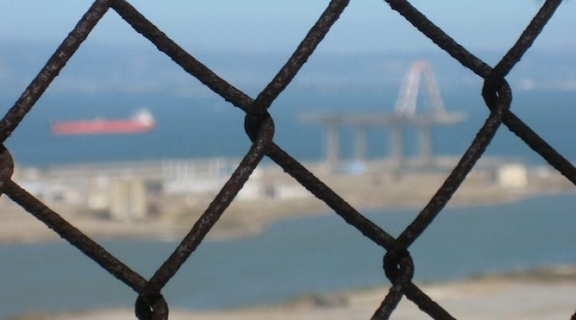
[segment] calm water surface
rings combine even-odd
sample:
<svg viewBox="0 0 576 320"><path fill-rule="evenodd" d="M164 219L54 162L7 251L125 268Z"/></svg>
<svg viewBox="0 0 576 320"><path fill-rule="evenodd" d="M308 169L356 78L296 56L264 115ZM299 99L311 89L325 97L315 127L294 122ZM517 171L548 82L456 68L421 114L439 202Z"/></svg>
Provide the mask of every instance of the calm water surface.
<svg viewBox="0 0 576 320"><path fill-rule="evenodd" d="M47 165L59 163L224 156L242 156L250 146L243 130L243 113L215 98L193 98L166 96L129 96L121 95L80 97L45 95L6 143L20 165ZM381 268L384 251L333 214L318 217L278 222L257 237L230 241L203 243L163 291L171 307L194 308L219 308L279 302L305 294L370 286L388 285ZM419 280L455 279L477 274L576 262L575 201L573 194L533 198L519 203L494 206L447 209L411 249L416 268L414 277ZM136 297L135 293L65 242L29 245L0 245L0 318L33 310L47 311L120 306L131 307ZM288 91L276 101L272 111L276 125L275 141L299 160L319 159L322 155L322 127L298 122L299 112L325 110L370 112L391 110L398 92L392 91L379 94L303 95ZM574 127L576 92L516 92L513 105L516 114L569 159L576 159L576 150L573 146ZM50 123L61 120L106 117L124 117L140 106L147 106L156 117L158 129L142 135L71 137L54 137L49 134ZM450 110L467 112L471 120L459 126L437 128L434 138L435 150L442 154L461 155L488 114L478 92L459 92L442 92L445 103ZM147 241L104 241L103 246L144 276L149 278L175 247L176 243ZM503 127L487 150L488 154L521 157L530 163L541 163L539 157ZM415 210L390 210L365 213L376 223L396 236L416 214ZM387 131L369 130L370 157L382 157L386 151ZM341 136L343 157L351 155L352 131L344 129ZM406 149L409 154L416 150L409 134ZM7 107L14 98L0 97L0 101Z"/></svg>
<svg viewBox="0 0 576 320"><path fill-rule="evenodd" d="M365 287L389 285L381 268L384 251L347 224L335 214L277 222L257 237L224 241L210 241L203 243L165 288L164 294L171 307L209 309L279 302L305 294ZM576 197L572 193L534 198L512 204L447 209L411 248L415 264L415 279L420 280L435 280L456 279L479 274L558 264L576 263ZM50 311L117 306L132 307L137 295L72 247L64 243L0 245L0 283L3 287L0 291L0 318L28 311ZM173 242L143 241L104 241L102 245L145 277L150 277L175 246ZM415 210L368 211L367 216L379 225L396 236L416 213Z"/></svg>

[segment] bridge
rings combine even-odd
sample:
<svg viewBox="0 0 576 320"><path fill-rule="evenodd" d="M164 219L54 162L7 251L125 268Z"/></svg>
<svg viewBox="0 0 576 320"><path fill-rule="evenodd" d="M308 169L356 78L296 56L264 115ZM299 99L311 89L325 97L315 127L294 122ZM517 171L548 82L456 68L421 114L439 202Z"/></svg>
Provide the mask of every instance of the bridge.
<svg viewBox="0 0 576 320"><path fill-rule="evenodd" d="M463 122L467 118L464 113L447 112L442 101L439 90L429 64L425 61L416 61L411 66L403 81L393 112L385 113L343 113L327 112L305 113L299 115L301 121L308 122L321 123L326 129L325 156L325 161L329 167L334 167L339 162L339 132L341 126L352 126L355 132L354 147L354 158L359 161L366 160L368 151L367 138L367 130L371 127L385 127L389 132L389 156L396 167L402 166L405 161L403 133L407 127L414 127L418 132L418 162L424 166L432 166L434 162L434 153L432 149L432 132L434 127L444 125L451 125ZM424 112L416 113L420 81L422 77L426 87L424 99Z"/></svg>

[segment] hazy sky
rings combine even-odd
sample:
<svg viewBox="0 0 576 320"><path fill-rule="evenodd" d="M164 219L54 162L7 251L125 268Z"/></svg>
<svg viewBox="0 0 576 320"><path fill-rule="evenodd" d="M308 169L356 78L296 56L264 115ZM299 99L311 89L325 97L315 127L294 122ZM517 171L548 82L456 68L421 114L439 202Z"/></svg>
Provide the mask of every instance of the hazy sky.
<svg viewBox="0 0 576 320"><path fill-rule="evenodd" d="M327 5L328 0L161 0L134 0L130 2L182 46L204 49L258 51L292 51ZM514 42L542 3L536 0L445 0L441 1L415 0L411 2L453 37L471 50L495 49L503 52ZM433 48L433 44L422 36L382 0L353 0L319 50L342 52L371 52L400 51ZM13 39L37 42L43 41L60 42L90 5L92 1L68 0L0 0L0 49L2 41ZM557 50L576 48L576 41L573 33L576 28L576 1L570 1L563 4L536 44L540 48L548 47ZM109 11L88 40L95 43L120 44L137 44L146 43L115 12Z"/></svg>

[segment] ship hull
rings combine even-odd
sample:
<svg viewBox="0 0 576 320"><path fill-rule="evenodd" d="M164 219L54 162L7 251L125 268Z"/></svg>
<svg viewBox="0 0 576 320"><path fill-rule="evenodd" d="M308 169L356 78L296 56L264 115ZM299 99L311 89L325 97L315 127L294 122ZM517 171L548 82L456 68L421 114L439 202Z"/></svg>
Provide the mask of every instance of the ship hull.
<svg viewBox="0 0 576 320"><path fill-rule="evenodd" d="M152 116L146 109L140 109L131 118L125 119L100 119L86 120L59 122L51 125L51 130L54 135L103 134L134 133L138 133L152 130L155 126L154 118Z"/></svg>
<svg viewBox="0 0 576 320"><path fill-rule="evenodd" d="M80 121L57 123L52 125L51 130L53 134L58 135L96 134L132 133L136 133L149 131L154 128L154 124L141 123L129 120L94 120L92 121Z"/></svg>

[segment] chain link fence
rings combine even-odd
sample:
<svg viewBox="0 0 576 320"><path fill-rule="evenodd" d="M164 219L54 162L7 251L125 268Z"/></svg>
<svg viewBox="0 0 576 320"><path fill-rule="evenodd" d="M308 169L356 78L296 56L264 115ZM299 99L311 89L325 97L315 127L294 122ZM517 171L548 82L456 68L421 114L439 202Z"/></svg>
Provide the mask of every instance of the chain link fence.
<svg viewBox="0 0 576 320"><path fill-rule="evenodd" d="M173 41L135 8L124 0L96 0L0 122L0 140L5 141L18 126L100 20L110 9L115 11L131 26L187 72L220 96L245 112L244 130L253 143L244 157L221 190L170 256L148 280L144 278L22 188L12 180L13 162L9 151L3 146L0 151L0 190L10 198L138 294L135 307L138 319L168 319L168 305L160 292L197 248L228 207L264 157L268 157L316 197L324 202L348 223L385 250L383 268L392 285L388 293L374 314L373 319L386 319L390 317L401 299L405 296L431 317L437 319L453 319L449 312L435 302L412 281L414 267L409 248L441 212L480 158L499 128L503 124L570 181L576 184L576 169L510 110L512 92L505 78L532 44L560 4L562 0L547 0L518 39L494 67L489 66L454 40L407 1L401 0L386 0L391 9L397 11L411 24L451 56L484 80L481 94L489 111L489 115L464 154L429 202L397 238L366 218L277 144L274 140L274 122L268 111L277 97L290 83L348 5L349 0L332 0L289 59L255 99L230 84L200 62Z"/></svg>

